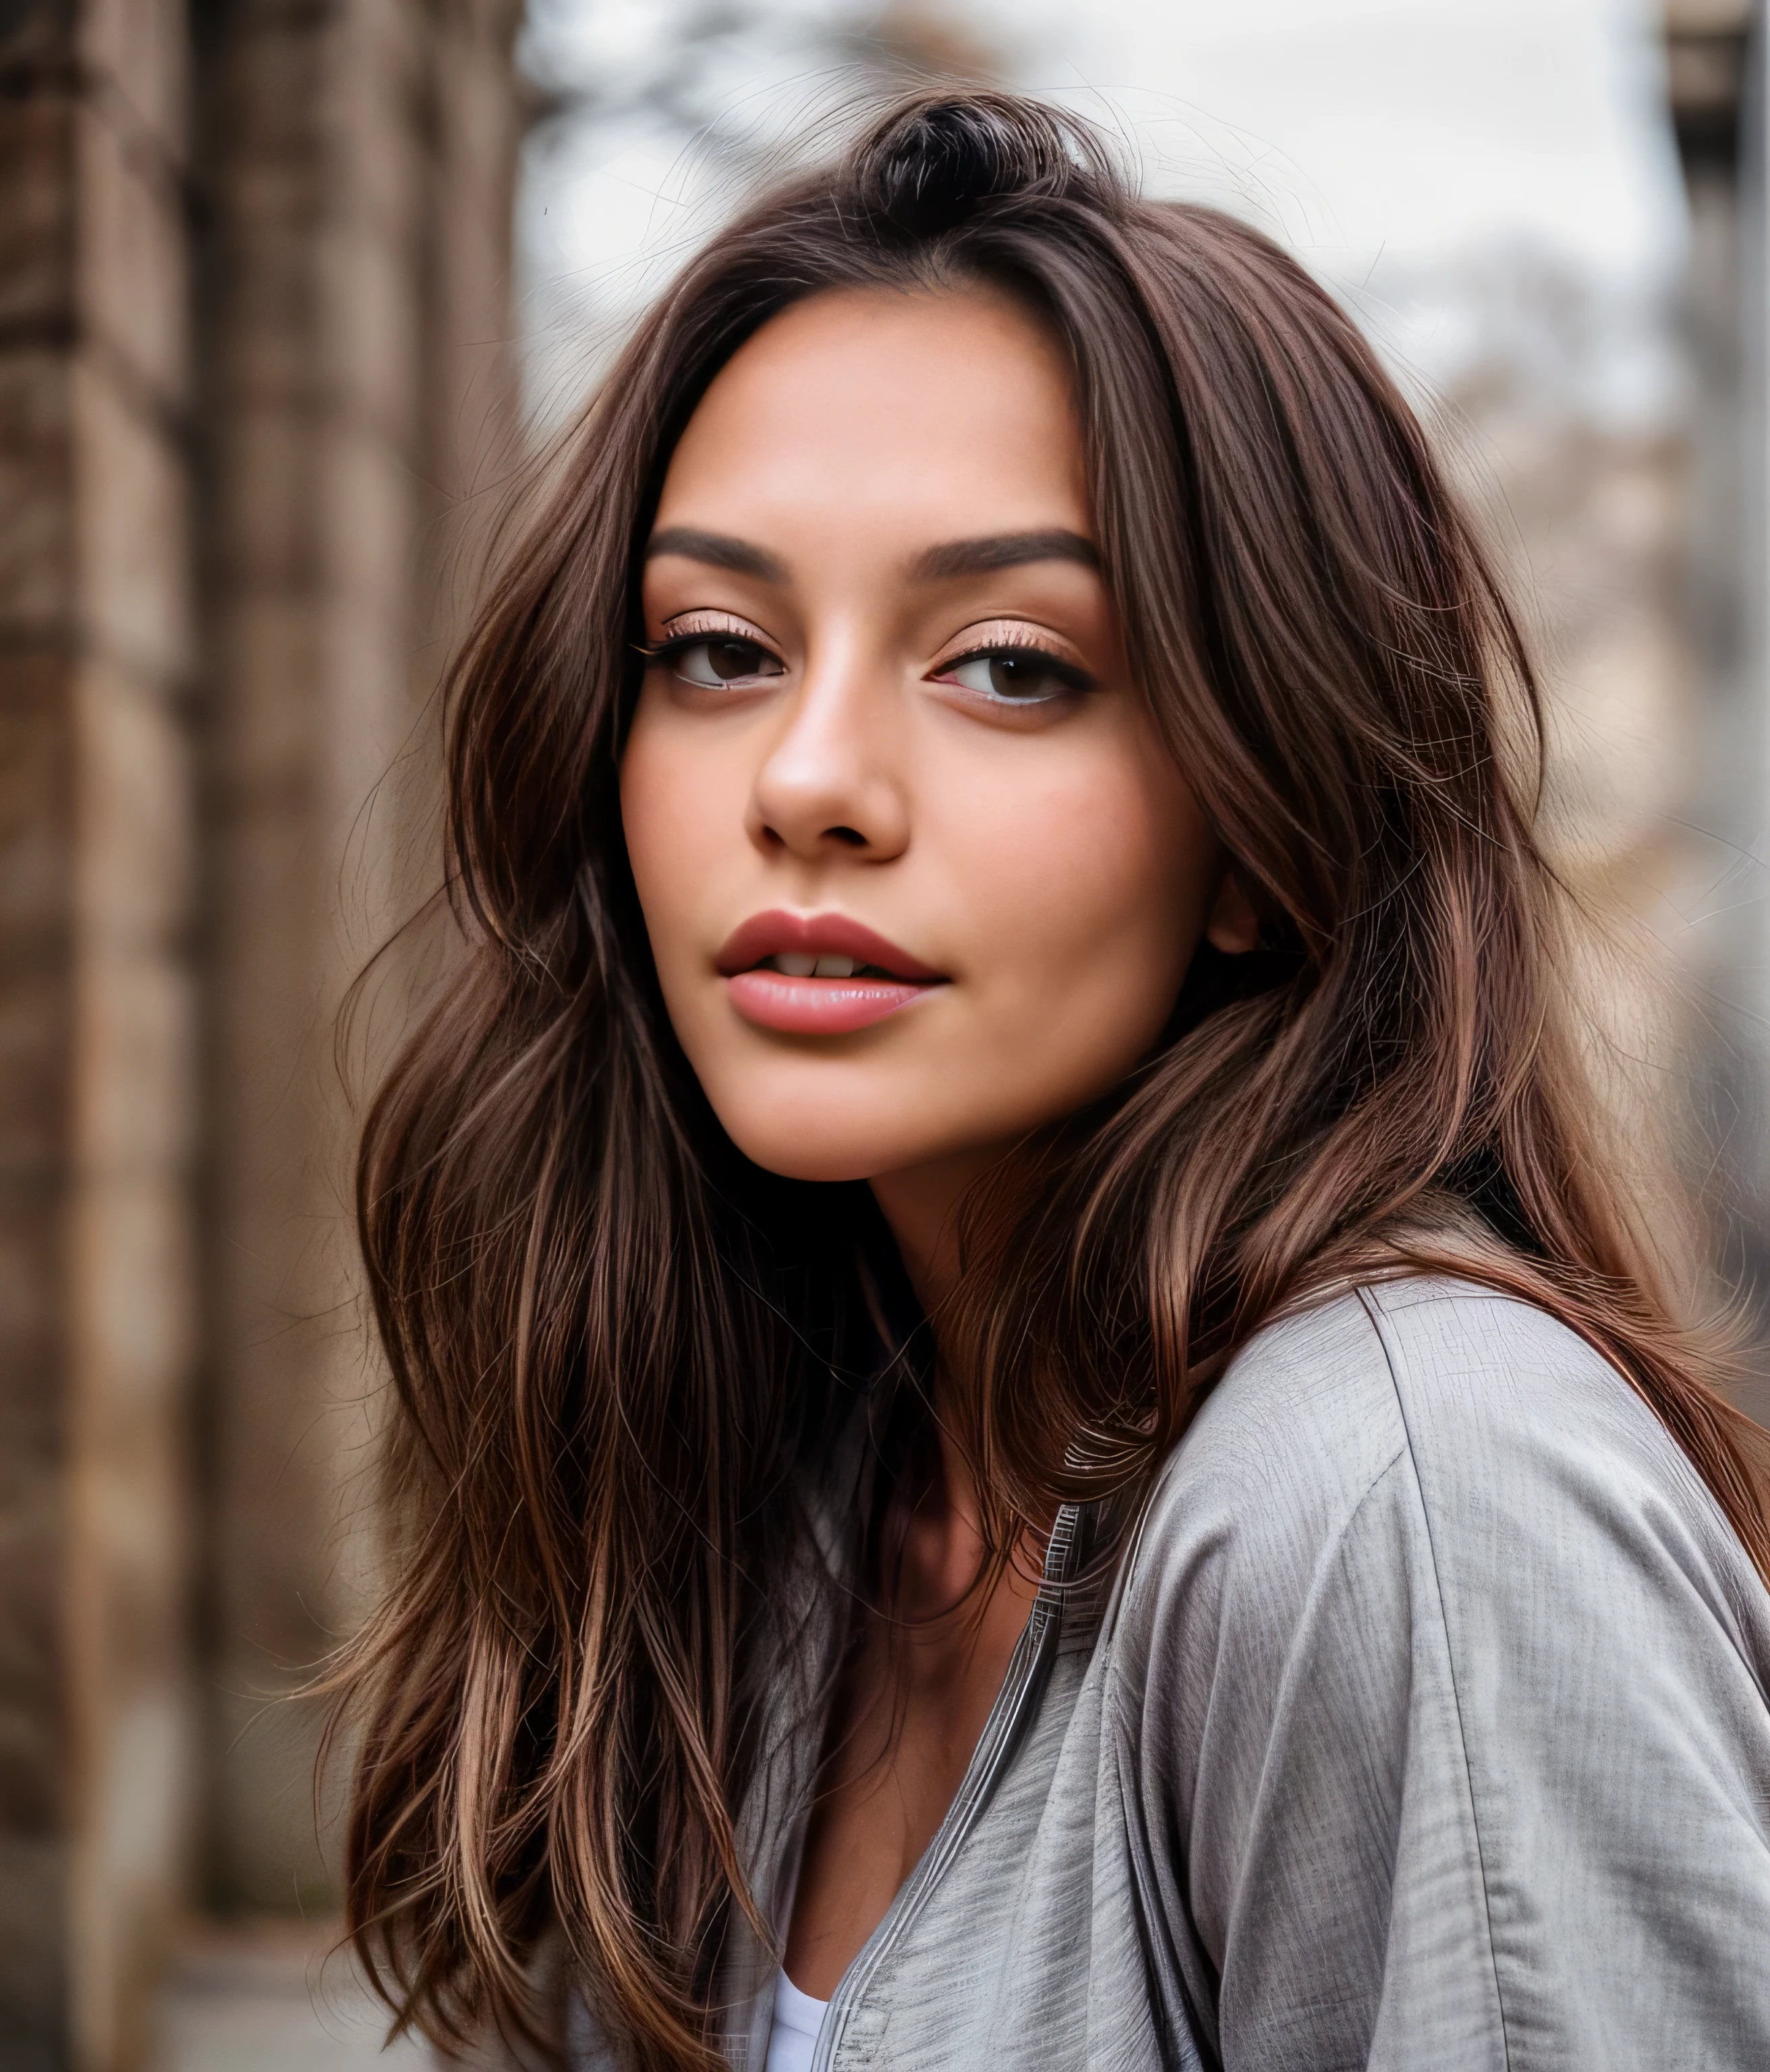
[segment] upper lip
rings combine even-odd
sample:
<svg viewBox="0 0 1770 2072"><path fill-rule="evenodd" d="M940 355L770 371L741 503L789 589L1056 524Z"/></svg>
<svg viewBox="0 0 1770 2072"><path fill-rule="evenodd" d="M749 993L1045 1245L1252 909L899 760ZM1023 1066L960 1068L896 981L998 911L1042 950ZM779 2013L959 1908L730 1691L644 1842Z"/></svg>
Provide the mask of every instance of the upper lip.
<svg viewBox="0 0 1770 2072"><path fill-rule="evenodd" d="M750 917L735 929L717 954L716 967L722 976L731 976L754 968L768 957L786 952L840 955L852 957L858 963L875 966L905 981L938 981L943 976L864 924L839 913L805 915L774 909Z"/></svg>

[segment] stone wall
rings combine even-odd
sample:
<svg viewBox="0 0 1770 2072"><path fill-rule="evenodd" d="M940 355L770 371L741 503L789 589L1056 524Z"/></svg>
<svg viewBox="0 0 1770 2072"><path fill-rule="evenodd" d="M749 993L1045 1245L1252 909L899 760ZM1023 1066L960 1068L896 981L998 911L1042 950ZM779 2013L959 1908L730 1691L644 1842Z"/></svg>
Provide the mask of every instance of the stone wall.
<svg viewBox="0 0 1770 2072"><path fill-rule="evenodd" d="M195 1750L187 1641L191 1543L187 1412L194 1338L191 693L194 652L187 543L189 388L184 228L186 50L174 0L35 0L0 20L0 2065L119 2062L134 2041L126 2020L158 1957L157 1931L184 1878Z"/></svg>
<svg viewBox="0 0 1770 2072"><path fill-rule="evenodd" d="M140 2059L147 1994L182 1907L294 1906L328 1883L311 1801L312 1720L274 1700L336 1644L361 1599L363 1553L349 1551L370 1393L343 1219L350 1123L331 1034L341 990L427 859L431 781L426 707L471 567L477 489L512 434L507 228L518 109L510 61L517 0L10 0L0 8L0 2069L124 2067Z"/></svg>
<svg viewBox="0 0 1770 2072"><path fill-rule="evenodd" d="M313 1669L349 1624L353 1596L347 1514L362 1510L365 1376L349 1272L348 1105L331 1042L342 991L399 911L401 866L423 843L425 705L442 651L456 511L508 423L508 384L497 347L507 334L512 8L369 0L332 9L252 0L203 18L197 46L202 176L199 273L205 485L202 553L207 649L204 941L218 979L208 994L204 1248L212 1556L207 1615L220 1805L208 1867L215 1892L229 1904L282 1905L325 1880L306 1786L318 1716L264 1700Z"/></svg>

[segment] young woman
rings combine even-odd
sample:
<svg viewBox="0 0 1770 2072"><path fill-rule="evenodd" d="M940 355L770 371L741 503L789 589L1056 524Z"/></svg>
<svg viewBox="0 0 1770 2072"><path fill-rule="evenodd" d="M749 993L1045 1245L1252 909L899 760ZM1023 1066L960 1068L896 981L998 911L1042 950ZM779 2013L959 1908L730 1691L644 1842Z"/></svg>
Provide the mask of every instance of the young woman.
<svg viewBox="0 0 1770 2072"><path fill-rule="evenodd" d="M1593 2068L1770 2066L1770 1531L1738 1420L1706 1386L1601 1128L1562 1000L1560 906L1534 834L1536 691L1513 623L1410 413L1355 328L1298 267L1253 230L1203 208L1139 201L1086 127L1027 101L982 93L900 108L831 169L768 195L695 261L638 331L459 667L449 741L451 865L465 952L373 1109L360 1166L361 1233L399 1406L391 1462L402 1532L391 1593L354 1657L360 1725L348 1872L354 1934L404 2019L442 2038L504 2037L582 2066L681 2067Z"/></svg>

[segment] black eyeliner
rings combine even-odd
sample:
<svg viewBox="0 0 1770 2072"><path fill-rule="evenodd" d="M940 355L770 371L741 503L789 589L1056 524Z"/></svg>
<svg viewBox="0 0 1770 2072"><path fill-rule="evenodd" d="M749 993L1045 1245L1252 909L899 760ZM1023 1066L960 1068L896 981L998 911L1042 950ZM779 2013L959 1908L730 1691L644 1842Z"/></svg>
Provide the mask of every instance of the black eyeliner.
<svg viewBox="0 0 1770 2072"><path fill-rule="evenodd" d="M940 672L943 675L974 660L1002 659L1035 662L1043 664L1051 675L1070 689L1081 693L1097 689L1099 680L1077 665L1068 663L1042 648L1029 643L998 642L968 651L940 664Z"/></svg>

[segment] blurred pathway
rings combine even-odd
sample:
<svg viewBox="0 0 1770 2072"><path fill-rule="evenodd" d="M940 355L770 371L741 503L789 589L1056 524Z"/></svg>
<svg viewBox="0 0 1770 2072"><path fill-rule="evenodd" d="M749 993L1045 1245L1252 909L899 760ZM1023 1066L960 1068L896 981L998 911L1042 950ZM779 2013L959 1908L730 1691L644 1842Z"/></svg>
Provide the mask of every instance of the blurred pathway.
<svg viewBox="0 0 1770 2072"><path fill-rule="evenodd" d="M340 1935L335 1921L257 1924L236 1930L205 1926L194 1930L172 1969L159 2000L151 2072L423 2072L438 2062L424 2046L405 2040L383 2051L386 2012L365 1989L347 1953L334 1953Z"/></svg>

